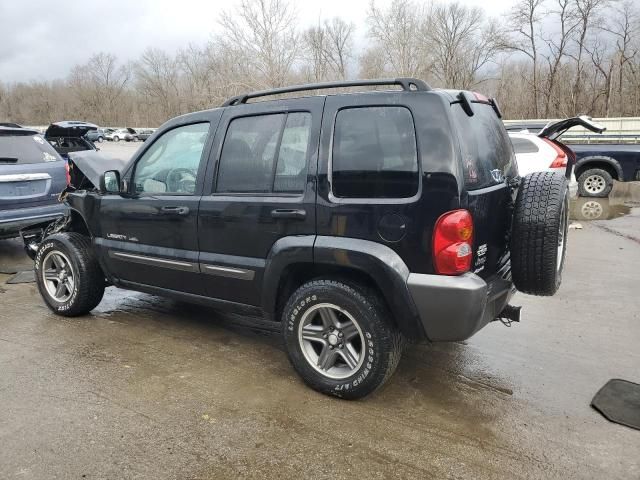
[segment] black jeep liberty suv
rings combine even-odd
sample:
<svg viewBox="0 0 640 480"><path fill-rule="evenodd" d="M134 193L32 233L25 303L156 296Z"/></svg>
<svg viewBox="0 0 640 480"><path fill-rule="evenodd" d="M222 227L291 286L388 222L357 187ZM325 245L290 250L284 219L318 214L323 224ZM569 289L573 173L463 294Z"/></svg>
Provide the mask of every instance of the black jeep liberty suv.
<svg viewBox="0 0 640 480"><path fill-rule="evenodd" d="M568 197L566 177L546 171L519 178L512 148L495 101L473 92L432 89L421 80L402 78L306 85L252 93L232 98L218 108L181 116L166 123L120 169L100 168L107 161L95 152L71 154L69 184L63 197L70 211L63 219L22 232L27 250L34 257L38 289L51 310L66 317L86 314L99 304L107 285L165 296L280 322L284 342L292 365L308 385L321 392L350 399L366 396L384 383L396 369L405 342L465 340L492 320L519 321L519 308L508 304L516 289L536 295L553 295L560 284L566 248Z"/></svg>

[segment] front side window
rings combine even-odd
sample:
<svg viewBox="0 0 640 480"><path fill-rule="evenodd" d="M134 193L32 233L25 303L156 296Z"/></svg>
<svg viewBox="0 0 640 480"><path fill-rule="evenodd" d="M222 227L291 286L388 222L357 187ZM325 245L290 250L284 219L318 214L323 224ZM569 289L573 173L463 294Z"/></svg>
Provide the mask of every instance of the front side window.
<svg viewBox="0 0 640 480"><path fill-rule="evenodd" d="M160 194L194 194L203 151L209 128L209 123L199 123L172 129L160 136L144 154L136 164L133 181L134 188L136 193Z"/></svg>
<svg viewBox="0 0 640 480"><path fill-rule="evenodd" d="M352 108L341 110L336 117L332 155L332 190L335 197L348 198L407 198L415 195L419 187L418 158L413 117L406 107L380 107Z"/></svg>
<svg viewBox="0 0 640 480"><path fill-rule="evenodd" d="M303 112L285 114L276 114L237 118L230 123L224 142L220 159L217 187L216 191L220 193L302 193L306 182L306 168L309 149L311 126L311 114Z"/></svg>

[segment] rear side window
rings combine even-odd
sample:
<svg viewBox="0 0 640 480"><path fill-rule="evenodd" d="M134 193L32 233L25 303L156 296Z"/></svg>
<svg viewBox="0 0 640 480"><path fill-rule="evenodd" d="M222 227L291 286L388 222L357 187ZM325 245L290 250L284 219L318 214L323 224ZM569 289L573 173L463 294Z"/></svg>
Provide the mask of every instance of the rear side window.
<svg viewBox="0 0 640 480"><path fill-rule="evenodd" d="M0 134L0 165L9 164L31 164L58 161L63 160L50 144L41 135L8 135Z"/></svg>
<svg viewBox="0 0 640 480"><path fill-rule="evenodd" d="M491 106L483 103L473 103L474 115L469 117L458 103L452 105L453 115L458 127L464 179L466 188L470 190L483 188L503 183L505 177L511 178L516 175L514 166L515 164L512 144L502 123Z"/></svg>
<svg viewBox="0 0 640 480"><path fill-rule="evenodd" d="M416 195L419 185L418 162L414 123L410 111L404 107L375 107L352 108L340 110L336 117L333 143L331 173L332 192L337 198L407 198Z"/></svg>
<svg viewBox="0 0 640 480"><path fill-rule="evenodd" d="M521 138L515 137L510 137L515 153L517 154L534 153L538 153L539 149L535 143L529 140Z"/></svg>
<svg viewBox="0 0 640 480"><path fill-rule="evenodd" d="M306 183L307 161L309 150L311 126L311 114L304 111L286 114L276 114L236 118L229 125L222 149L216 192L221 193L302 193Z"/></svg>

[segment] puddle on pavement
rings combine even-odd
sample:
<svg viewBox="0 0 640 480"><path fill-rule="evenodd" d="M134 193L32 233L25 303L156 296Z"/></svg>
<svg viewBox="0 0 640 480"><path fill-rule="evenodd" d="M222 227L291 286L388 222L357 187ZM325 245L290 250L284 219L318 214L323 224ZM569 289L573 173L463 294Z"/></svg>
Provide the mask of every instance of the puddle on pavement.
<svg viewBox="0 0 640 480"><path fill-rule="evenodd" d="M618 218L629 214L633 211L640 211L640 182L614 182L614 186L608 198L582 197L572 198L570 208L570 216L571 220L579 221L610 220Z"/></svg>

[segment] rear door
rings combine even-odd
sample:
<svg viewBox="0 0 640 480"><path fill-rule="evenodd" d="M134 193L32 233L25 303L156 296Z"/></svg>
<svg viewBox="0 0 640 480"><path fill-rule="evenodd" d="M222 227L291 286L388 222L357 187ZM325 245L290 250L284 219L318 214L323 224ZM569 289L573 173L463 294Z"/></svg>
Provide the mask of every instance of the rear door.
<svg viewBox="0 0 640 480"><path fill-rule="evenodd" d="M311 97L232 106L226 109L217 132L210 165L214 166L207 176L208 194L202 197L199 216L200 267L206 291L210 297L255 306L260 305L260 294L267 257L274 244L285 236L315 235L315 181L319 135L324 97Z"/></svg>
<svg viewBox="0 0 640 480"><path fill-rule="evenodd" d="M49 205L57 203L57 197L66 185L65 162L49 144L44 140L42 136L31 131L7 130L0 130L0 209L5 210Z"/></svg>
<svg viewBox="0 0 640 480"><path fill-rule="evenodd" d="M474 222L474 256L472 270L481 277L486 278L501 271L506 267L508 260L508 235L511 229L511 211L513 204L513 189L508 183L518 175L513 148L505 128L490 104L482 102L473 102L474 116L467 116L460 103L451 104L454 121L457 123L464 181L464 194L462 200L462 206L471 212Z"/></svg>

